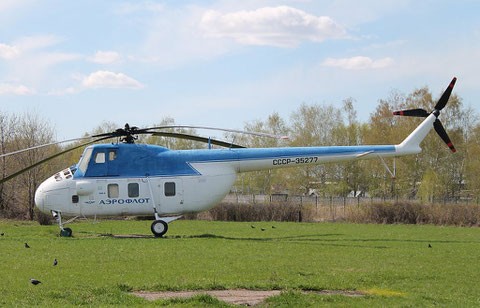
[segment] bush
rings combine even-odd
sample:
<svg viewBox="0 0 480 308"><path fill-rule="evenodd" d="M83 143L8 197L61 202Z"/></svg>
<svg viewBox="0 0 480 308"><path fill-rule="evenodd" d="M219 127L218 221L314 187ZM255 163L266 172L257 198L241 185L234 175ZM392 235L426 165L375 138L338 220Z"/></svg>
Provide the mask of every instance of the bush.
<svg viewBox="0 0 480 308"><path fill-rule="evenodd" d="M35 218L36 221L41 225L52 225L54 222L53 216L46 214L35 208L34 212Z"/></svg>
<svg viewBox="0 0 480 308"><path fill-rule="evenodd" d="M480 206L476 205L452 204L435 204L408 202L397 202L395 203L380 203L364 204L351 210L346 217L347 221L362 223L374 223L393 224L397 223L408 224L427 224L444 225L467 226L480 226Z"/></svg>
<svg viewBox="0 0 480 308"><path fill-rule="evenodd" d="M298 205L294 205L289 203L276 203L254 204L245 204L221 203L221 204L209 210L208 213L212 220L229 221L293 221L297 222L302 221L311 221L312 215L311 207L305 205L302 207Z"/></svg>

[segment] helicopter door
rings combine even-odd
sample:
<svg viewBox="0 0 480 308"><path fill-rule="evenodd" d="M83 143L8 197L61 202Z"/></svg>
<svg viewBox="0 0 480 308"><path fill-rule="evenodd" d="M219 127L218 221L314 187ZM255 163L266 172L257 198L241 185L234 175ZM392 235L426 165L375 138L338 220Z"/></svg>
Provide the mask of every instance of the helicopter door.
<svg viewBox="0 0 480 308"><path fill-rule="evenodd" d="M159 208L161 212L173 214L182 212L184 208L183 206L184 200L183 183L182 179L162 179L157 187L158 187L159 197Z"/></svg>

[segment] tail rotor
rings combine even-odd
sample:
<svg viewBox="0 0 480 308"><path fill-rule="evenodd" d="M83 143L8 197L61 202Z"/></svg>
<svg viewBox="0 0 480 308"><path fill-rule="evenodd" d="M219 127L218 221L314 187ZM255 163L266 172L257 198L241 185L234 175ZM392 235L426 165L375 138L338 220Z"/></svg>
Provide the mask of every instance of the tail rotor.
<svg viewBox="0 0 480 308"><path fill-rule="evenodd" d="M413 109L398 111L396 111L392 114L397 115L404 116L423 117L427 117L432 114L436 117L436 119L433 124L434 128L437 133L448 146L452 152L457 152L443 126L438 118L440 112L446 105L448 101L456 81L456 78L454 77L449 85L440 98L435 106L433 111L430 113L423 109Z"/></svg>

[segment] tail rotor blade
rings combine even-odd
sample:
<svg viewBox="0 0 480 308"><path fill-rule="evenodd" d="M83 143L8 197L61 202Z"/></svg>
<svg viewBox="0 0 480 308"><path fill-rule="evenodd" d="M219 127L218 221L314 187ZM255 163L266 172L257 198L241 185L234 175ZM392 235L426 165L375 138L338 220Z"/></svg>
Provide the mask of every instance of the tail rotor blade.
<svg viewBox="0 0 480 308"><path fill-rule="evenodd" d="M426 117L430 114L425 110L423 109L409 109L411 110L396 111L392 114L396 115L405 116L422 117Z"/></svg>
<svg viewBox="0 0 480 308"><path fill-rule="evenodd" d="M452 91L456 81L456 77L454 77L449 85L440 98L435 107L435 109L440 110L442 110L445 106L447 103Z"/></svg>
<svg viewBox="0 0 480 308"><path fill-rule="evenodd" d="M434 126L435 130L442 139L445 142L452 152L456 152L456 150L446 132L443 126L439 120L437 118L434 123Z"/></svg>

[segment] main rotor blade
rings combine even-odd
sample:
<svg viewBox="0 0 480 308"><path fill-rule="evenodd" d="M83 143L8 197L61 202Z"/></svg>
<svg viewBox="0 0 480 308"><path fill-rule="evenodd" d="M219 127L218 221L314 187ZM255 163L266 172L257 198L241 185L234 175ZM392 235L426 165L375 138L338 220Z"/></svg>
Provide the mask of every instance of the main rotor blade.
<svg viewBox="0 0 480 308"><path fill-rule="evenodd" d="M394 115L407 116L422 117L426 117L430 114L425 110L423 109L412 109L408 110L396 111L393 113Z"/></svg>
<svg viewBox="0 0 480 308"><path fill-rule="evenodd" d="M162 129L173 128L187 128L200 129L213 130L229 132L236 133L246 134L272 138L281 139L287 139L290 137L286 136L281 136L272 134L256 132L244 131L240 130L228 129L212 127L199 126L183 125L166 125L164 126L154 127L143 129L144 130Z"/></svg>
<svg viewBox="0 0 480 308"><path fill-rule="evenodd" d="M435 107L435 109L440 110L442 110L445 106L447 103L452 91L456 81L456 77L454 77L449 85L440 98Z"/></svg>
<svg viewBox="0 0 480 308"><path fill-rule="evenodd" d="M0 158L20 153L27 151L44 147L58 144L62 143L71 142L79 140L90 139L95 136L86 136L88 137L83 137L65 140L61 141L53 142L45 144L32 147L20 150L15 151L13 152L7 153L0 155Z"/></svg>
<svg viewBox="0 0 480 308"><path fill-rule="evenodd" d="M456 150L446 132L443 126L439 120L437 118L434 123L434 126L435 130L438 134L451 150L452 152L456 152Z"/></svg>
<svg viewBox="0 0 480 308"><path fill-rule="evenodd" d="M185 139L197 141L207 143L209 143L225 147L238 148L245 148L245 147L235 144L218 140L214 139L191 135L179 133L161 132L152 132L150 133L154 136L158 136L169 137Z"/></svg>
<svg viewBox="0 0 480 308"><path fill-rule="evenodd" d="M2 179L0 179L0 184L5 182L29 170L46 162L52 159L69 152L81 147L87 145L110 138L111 137L103 137L105 138L96 139L92 141L87 142L71 148L60 152L46 158L31 165L12 174Z"/></svg>

